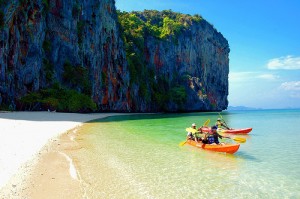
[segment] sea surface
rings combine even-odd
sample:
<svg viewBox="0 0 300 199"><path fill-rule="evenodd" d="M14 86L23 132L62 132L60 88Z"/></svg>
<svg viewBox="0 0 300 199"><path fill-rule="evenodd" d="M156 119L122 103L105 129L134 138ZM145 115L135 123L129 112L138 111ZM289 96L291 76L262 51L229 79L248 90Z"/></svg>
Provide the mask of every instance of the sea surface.
<svg viewBox="0 0 300 199"><path fill-rule="evenodd" d="M209 118L211 126L219 116L218 113L158 114L145 114L110 117L88 123L78 129L76 140L82 148L78 150L68 152L74 161L81 183L85 198L219 198L289 198L300 199L300 110L256 110L254 111L226 111L221 113L222 117L231 128L243 128L250 127L254 129L247 135L235 135L247 139L247 142L240 145L240 149L234 155L208 151L187 145L179 146L180 142L184 141L186 136L185 128L190 127L192 123L196 123L198 128ZM232 140L223 139L222 142L232 142Z"/></svg>

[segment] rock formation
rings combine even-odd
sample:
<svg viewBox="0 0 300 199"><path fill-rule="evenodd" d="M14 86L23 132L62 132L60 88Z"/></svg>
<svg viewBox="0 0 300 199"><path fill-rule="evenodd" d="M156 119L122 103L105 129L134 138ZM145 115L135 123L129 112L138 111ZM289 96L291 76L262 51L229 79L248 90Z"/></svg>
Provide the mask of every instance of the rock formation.
<svg viewBox="0 0 300 199"><path fill-rule="evenodd" d="M64 74L66 65L77 69L80 74L80 69L87 72L88 83L89 87L86 92L90 94L91 98L99 105L99 110L116 111L127 111L127 93L129 78L125 56L123 49L123 45L118 33L117 24L117 19L114 2L113 0L90 1L56 0L39 0L35 1L23 0L13 0L1 6L1 10L4 10L4 26L0 33L0 104L9 104L10 107L18 108L18 99L30 92L37 91L42 88L46 88L57 82L63 85L80 91L84 91L84 85L79 85L78 78L71 82L64 78L69 74Z"/></svg>
<svg viewBox="0 0 300 199"><path fill-rule="evenodd" d="M126 42L122 40L114 0L91 0L85 1L75 0L12 0L6 2L0 1L0 105L1 109L20 110L25 109L19 101L23 96L49 88L56 84L69 89L73 89L90 97L97 105L97 111L140 112L175 111L209 111L222 110L227 108L229 60L229 48L227 40L208 23L204 20L197 22L187 21L189 27L181 31L175 38L159 39L149 34L144 35L143 51L136 50L144 64L146 74L133 73L130 67L133 63L128 63L128 55L125 50ZM37 103L32 110L39 110L45 108ZM168 90L169 98L164 98L163 94L164 90ZM138 13L139 18L147 17L142 13ZM134 80L135 76L139 76L139 81ZM160 87L168 87L159 91ZM140 78L145 78L143 83Z"/></svg>
<svg viewBox="0 0 300 199"><path fill-rule="evenodd" d="M150 10L150 11L128 13L121 13L125 18L125 25L128 24L127 18L134 18L131 20L139 24L145 23L145 26L139 25L136 31L127 36L127 41L132 38L131 34L135 34L140 29L146 29L143 33L143 46L134 45L133 53L127 51L128 60L139 66L134 69L137 71L146 66L147 69L137 74L143 77L136 83L131 84L131 89L135 90L141 90L144 80L147 93L142 96L136 91L133 100L135 102L129 105L135 109L142 111L160 110L173 111L210 111L223 110L227 108L229 61L229 46L227 40L211 25L205 20L199 16L192 16L175 13L168 11L159 12ZM143 61L137 61L129 56L128 54L135 54L140 56ZM163 24L159 35L150 32L159 29L159 24ZM170 33L166 36L162 35L165 31ZM140 43L136 39L134 43ZM163 101L162 105L158 102ZM158 88L155 89L155 83ZM171 28L164 27L171 26ZM135 27L128 27L132 29Z"/></svg>

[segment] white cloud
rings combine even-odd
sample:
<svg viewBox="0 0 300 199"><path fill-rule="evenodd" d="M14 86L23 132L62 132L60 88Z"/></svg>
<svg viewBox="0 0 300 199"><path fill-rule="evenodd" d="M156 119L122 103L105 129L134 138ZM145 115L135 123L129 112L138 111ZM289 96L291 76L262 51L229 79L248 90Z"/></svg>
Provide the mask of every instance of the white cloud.
<svg viewBox="0 0 300 199"><path fill-rule="evenodd" d="M287 94L290 98L294 98L296 99L300 98L300 81L293 81L291 82L285 82L281 84L279 88L288 92Z"/></svg>
<svg viewBox="0 0 300 199"><path fill-rule="evenodd" d="M257 75L256 77L261 79L270 80L275 80L279 78L279 76L272 74L260 74L262 75Z"/></svg>
<svg viewBox="0 0 300 199"><path fill-rule="evenodd" d="M300 91L300 81L294 81L290 82L285 82L280 85L280 88L284 90L293 91Z"/></svg>
<svg viewBox="0 0 300 199"><path fill-rule="evenodd" d="M300 57L295 57L291 55L288 55L288 56L276 58L269 60L267 64L268 69L275 70L281 69L288 70L299 70L300 68Z"/></svg>
<svg viewBox="0 0 300 199"><path fill-rule="evenodd" d="M229 80L232 81L241 81L246 80L250 78L253 78L253 75L257 73L254 72L230 72L229 75Z"/></svg>
<svg viewBox="0 0 300 199"><path fill-rule="evenodd" d="M269 73L256 72L252 72L248 71L250 72L230 72L229 75L229 80L233 82L249 81L250 80L256 79L271 80L275 80L279 78L279 77L280 76Z"/></svg>

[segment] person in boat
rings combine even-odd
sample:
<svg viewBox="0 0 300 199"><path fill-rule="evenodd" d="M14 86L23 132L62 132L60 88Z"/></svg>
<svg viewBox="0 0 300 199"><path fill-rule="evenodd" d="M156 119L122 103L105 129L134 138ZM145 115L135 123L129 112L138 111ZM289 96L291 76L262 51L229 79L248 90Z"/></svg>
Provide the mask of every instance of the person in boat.
<svg viewBox="0 0 300 199"><path fill-rule="evenodd" d="M217 128L219 127L215 126L212 126L210 131L207 133L202 141L205 144L217 144L224 145L224 143L220 143L219 140L220 137L222 140L223 136L222 136L218 133L217 132Z"/></svg>
<svg viewBox="0 0 300 199"><path fill-rule="evenodd" d="M196 141L197 142L202 141L202 139L199 135L200 133L198 130L197 132L195 131L193 132L188 132L187 134L187 138L185 139L190 140L188 139ZM193 123L191 128L196 130L196 125L197 124Z"/></svg>
<svg viewBox="0 0 300 199"><path fill-rule="evenodd" d="M217 128L223 129L224 128L228 130L232 128L229 128L226 124L222 122L221 118L218 118L216 124L215 122L215 126L217 126Z"/></svg>

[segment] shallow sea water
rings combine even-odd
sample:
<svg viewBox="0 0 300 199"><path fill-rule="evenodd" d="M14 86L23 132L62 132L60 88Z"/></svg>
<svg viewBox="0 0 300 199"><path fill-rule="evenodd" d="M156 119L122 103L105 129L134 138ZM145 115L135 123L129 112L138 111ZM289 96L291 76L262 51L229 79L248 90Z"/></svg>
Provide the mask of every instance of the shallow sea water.
<svg viewBox="0 0 300 199"><path fill-rule="evenodd" d="M153 114L122 116L111 117L88 123L78 129L76 140L82 147L80 150L70 151L69 155L73 160L80 177L85 198L231 198L300 198L300 110L260 110L258 111L233 111L223 112L222 115L228 125L234 128L240 128L253 127L253 131L248 135L235 135L247 139L247 143L241 144L239 151L232 155L203 150L187 145L180 147L179 143L185 140L186 133L184 129L195 122L197 127L202 125L208 118L212 121L217 121L218 113L161 114ZM232 141L224 138L224 143Z"/></svg>

